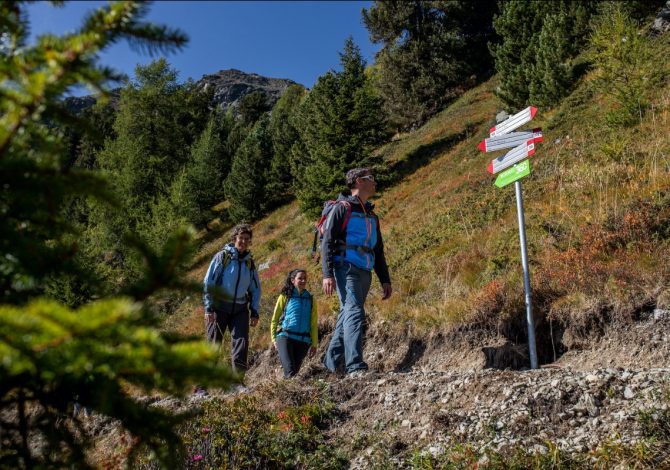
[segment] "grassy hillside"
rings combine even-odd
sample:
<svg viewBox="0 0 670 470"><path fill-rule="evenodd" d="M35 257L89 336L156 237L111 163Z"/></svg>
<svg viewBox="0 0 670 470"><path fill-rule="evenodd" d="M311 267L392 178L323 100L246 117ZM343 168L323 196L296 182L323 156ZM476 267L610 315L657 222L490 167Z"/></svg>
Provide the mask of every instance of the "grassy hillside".
<svg viewBox="0 0 670 470"><path fill-rule="evenodd" d="M559 332L566 347L577 346L591 334L600 332L606 323L631 321L655 307L670 308L670 152L670 88L666 84L652 91L652 106L639 125L629 128L609 128L604 116L610 102L596 92L588 75L557 110L540 110L528 127L543 127L545 139L531 160L532 174L523 180L527 235L535 309L541 341L543 328L551 321L552 332ZM495 115L503 107L494 94L495 78L470 91L415 132L401 136L377 151L385 163L384 185L375 201L381 221L395 292L391 300L382 303L379 285L375 280L368 304L372 322L387 320L384 327L421 334L446 331L464 326L498 331L509 337L518 334L523 323L524 307L515 202L513 185L498 190L486 170L489 161L500 154L481 154L476 145L487 136ZM262 266L263 300L261 325L252 335L252 349L260 350L269 344L269 317L284 277L292 267L308 267L311 291L317 294L322 322L332 322L336 314L336 299L321 296L319 267L309 259L313 221L303 217L294 203L281 208L256 224L253 249L257 265ZM203 328L199 297L183 303L169 324L184 332L200 334ZM205 245L191 274L199 281L203 277L210 259L226 240L220 237ZM666 39L663 47L670 52Z"/></svg>

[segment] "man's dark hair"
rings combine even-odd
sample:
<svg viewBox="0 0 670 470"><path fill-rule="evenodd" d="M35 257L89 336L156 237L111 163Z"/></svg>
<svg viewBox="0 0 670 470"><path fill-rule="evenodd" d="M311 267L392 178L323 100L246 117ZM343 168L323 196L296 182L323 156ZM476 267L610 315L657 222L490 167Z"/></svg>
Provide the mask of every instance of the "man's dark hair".
<svg viewBox="0 0 670 470"><path fill-rule="evenodd" d="M244 223L236 225L231 232L231 242L235 242L238 235L244 234L248 234L250 238L253 238L253 234L251 225Z"/></svg>
<svg viewBox="0 0 670 470"><path fill-rule="evenodd" d="M348 171L346 175L346 184L349 189L353 189L356 184L356 179L369 174L373 174L370 168L355 168Z"/></svg>

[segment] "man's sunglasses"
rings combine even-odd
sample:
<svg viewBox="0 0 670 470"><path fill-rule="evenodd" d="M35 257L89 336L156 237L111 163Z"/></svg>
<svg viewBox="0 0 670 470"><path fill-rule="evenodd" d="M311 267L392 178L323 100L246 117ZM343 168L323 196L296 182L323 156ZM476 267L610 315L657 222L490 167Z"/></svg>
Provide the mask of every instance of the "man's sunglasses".
<svg viewBox="0 0 670 470"><path fill-rule="evenodd" d="M375 182L375 179L373 175L368 175L364 176L358 177L363 180L367 180L373 182Z"/></svg>

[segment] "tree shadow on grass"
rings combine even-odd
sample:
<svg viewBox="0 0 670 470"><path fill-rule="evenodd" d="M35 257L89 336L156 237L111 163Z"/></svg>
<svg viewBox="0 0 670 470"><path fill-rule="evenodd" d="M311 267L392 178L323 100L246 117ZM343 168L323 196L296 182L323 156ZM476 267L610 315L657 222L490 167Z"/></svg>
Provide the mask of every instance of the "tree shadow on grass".
<svg viewBox="0 0 670 470"><path fill-rule="evenodd" d="M469 123L461 133L450 134L423 145L417 147L408 153L401 159L391 165L380 180L380 186L385 187L394 186L407 176L412 174L442 154L474 134L478 127L482 125L484 121L480 121L475 123Z"/></svg>

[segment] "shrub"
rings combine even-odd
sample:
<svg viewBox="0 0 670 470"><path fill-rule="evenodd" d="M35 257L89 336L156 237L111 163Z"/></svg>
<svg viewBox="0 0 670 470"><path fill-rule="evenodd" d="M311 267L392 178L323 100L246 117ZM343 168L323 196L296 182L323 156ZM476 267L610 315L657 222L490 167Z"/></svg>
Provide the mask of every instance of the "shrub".
<svg viewBox="0 0 670 470"><path fill-rule="evenodd" d="M300 387L278 383L262 389L259 396L245 396L229 399L208 401L204 406L202 415L186 424L182 429L189 455L183 466L189 468L342 468L345 461L326 441L321 429L332 413L333 406L321 390L310 387ZM284 399L276 400L275 394L280 394ZM279 400L285 404L276 407ZM291 394L295 395L292 403Z"/></svg>
<svg viewBox="0 0 670 470"><path fill-rule="evenodd" d="M656 56L652 40L641 32L638 25L626 12L626 7L619 2L607 2L604 6L599 20L590 38L591 49L590 57L597 69L596 86L602 93L611 98L616 107L607 114L607 119L610 124L620 126L630 126L639 122L649 105L648 93L662 74L659 65L665 62Z"/></svg>

